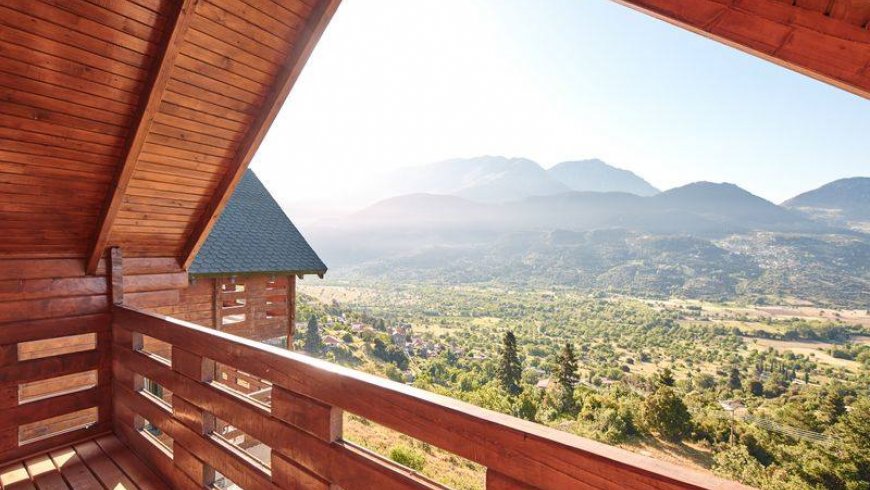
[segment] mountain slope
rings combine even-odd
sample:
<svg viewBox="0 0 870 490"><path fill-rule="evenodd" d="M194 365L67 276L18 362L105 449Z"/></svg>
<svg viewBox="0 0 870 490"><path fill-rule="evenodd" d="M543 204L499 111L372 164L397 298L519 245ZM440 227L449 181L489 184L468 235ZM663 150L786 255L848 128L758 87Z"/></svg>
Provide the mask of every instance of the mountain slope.
<svg viewBox="0 0 870 490"><path fill-rule="evenodd" d="M439 162L419 167L406 168L396 173L387 185L393 195L417 193L442 194L449 194L483 202L503 202L531 196L555 194L571 190L566 186L549 176L546 171L533 161L522 158L509 158L498 156L484 156L467 159L456 159Z"/></svg>
<svg viewBox="0 0 870 490"><path fill-rule="evenodd" d="M812 228L812 224L800 215L755 195L733 184L727 183L697 182L666 191L650 199L658 209L675 209L689 212L718 221L733 227L752 229L781 230L785 228L800 229Z"/></svg>
<svg viewBox="0 0 870 490"><path fill-rule="evenodd" d="M784 202L782 206L797 210L816 219L838 224L843 224L849 222L859 222L870 223L870 177L855 177L833 181L818 188L801 194Z"/></svg>
<svg viewBox="0 0 870 490"><path fill-rule="evenodd" d="M610 192L624 192L644 196L656 195L660 191L637 175L629 171L613 167L598 159L562 162L551 168L546 173L575 191Z"/></svg>

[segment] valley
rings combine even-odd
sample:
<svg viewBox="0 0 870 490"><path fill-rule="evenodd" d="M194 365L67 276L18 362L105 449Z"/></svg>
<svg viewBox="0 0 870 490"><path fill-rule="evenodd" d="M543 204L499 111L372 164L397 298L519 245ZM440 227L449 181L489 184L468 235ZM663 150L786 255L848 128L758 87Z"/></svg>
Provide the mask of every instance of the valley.
<svg viewBox="0 0 870 490"><path fill-rule="evenodd" d="M838 453L852 449L814 444L787 434L800 430L826 441L845 428L847 413L863 414L870 404L870 315L867 311L812 308L795 304L757 306L744 303L671 299L661 300L616 295L583 293L563 288L526 288L410 283L321 281L300 287L300 318L315 318L322 331L325 347L316 355L389 378L659 458L703 468L765 488L815 488L813 482L826 477L848 482L852 471L835 462ZM483 471L435 448L348 415L346 419L351 440L401 462L438 481L449 467L459 468L447 483L456 488L482 488ZM665 435L644 417L664 382L684 403L689 419L678 437ZM504 348L500 341L510 330L515 336L522 368L517 395L506 392L499 382L499 365ZM577 386L566 409L559 380L558 358L566 342L577 352ZM735 427L739 445L728 445L729 416L719 402L739 399L740 420ZM735 473L734 457L755 465L752 476ZM795 460L824 462L828 469L796 467ZM308 325L298 324L297 344L303 349ZM845 413L825 405L829 399L847 408Z"/></svg>

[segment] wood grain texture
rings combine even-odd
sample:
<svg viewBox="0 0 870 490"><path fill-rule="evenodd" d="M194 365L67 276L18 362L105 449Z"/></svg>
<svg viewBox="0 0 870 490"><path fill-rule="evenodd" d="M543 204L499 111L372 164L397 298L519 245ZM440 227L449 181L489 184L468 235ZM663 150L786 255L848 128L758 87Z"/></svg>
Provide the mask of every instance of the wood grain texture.
<svg viewBox="0 0 870 490"><path fill-rule="evenodd" d="M689 30L843 89L865 98L870 98L870 34L867 28L870 17L870 5L858 6L849 0L834 0L822 2L790 2L774 0L698 0L690 2L683 0L614 0L620 3Z"/></svg>
<svg viewBox="0 0 870 490"><path fill-rule="evenodd" d="M295 40L284 67L273 82L271 90L259 114L248 130L246 136L239 144L235 159L229 164L228 169L215 193L216 198L208 203L199 222L195 226L182 252L182 262L185 269L189 267L229 199L283 103L299 76L303 67L339 4L340 0L318 0L306 23Z"/></svg>

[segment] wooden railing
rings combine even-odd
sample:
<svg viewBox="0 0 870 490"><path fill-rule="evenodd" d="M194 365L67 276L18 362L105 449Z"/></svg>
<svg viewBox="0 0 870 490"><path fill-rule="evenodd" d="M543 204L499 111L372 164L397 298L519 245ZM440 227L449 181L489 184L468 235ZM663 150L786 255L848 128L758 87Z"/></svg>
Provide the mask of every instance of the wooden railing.
<svg viewBox="0 0 870 490"><path fill-rule="evenodd" d="M347 411L485 466L488 489L527 488L569 489L578 488L638 489L741 488L738 484L642 456L414 388L197 325L120 306L113 307L113 356L115 431L177 488L199 488L213 484L216 471L243 488L329 488L333 484L343 489L442 488L421 475L342 440L342 411ZM211 379L215 362L235 367L273 383L270 407L235 393ZM271 448L270 461L258 461L214 432L215 420L223 421ZM171 344L171 361L161 359L141 349L143 335ZM171 406L142 389L142 378L149 378L172 392ZM161 447L143 427L145 420L173 439L171 451Z"/></svg>

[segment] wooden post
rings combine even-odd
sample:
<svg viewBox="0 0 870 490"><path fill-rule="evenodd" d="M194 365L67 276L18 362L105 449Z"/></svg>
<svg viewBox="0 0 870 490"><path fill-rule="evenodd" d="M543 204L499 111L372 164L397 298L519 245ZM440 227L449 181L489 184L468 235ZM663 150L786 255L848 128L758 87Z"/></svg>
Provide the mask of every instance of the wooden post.
<svg viewBox="0 0 870 490"><path fill-rule="evenodd" d="M116 305L120 305L124 304L124 283L123 260L122 251L120 247L112 247L110 250L109 271L110 281L110 292L112 304Z"/></svg>
<svg viewBox="0 0 870 490"><path fill-rule="evenodd" d="M221 330L222 324L222 285L223 279L219 277L212 278L213 284L213 314L214 318L213 327L216 330Z"/></svg>
<svg viewBox="0 0 870 490"><path fill-rule="evenodd" d="M272 417L281 420L326 442L331 443L341 439L343 430L343 410L274 385L272 392ZM334 487L328 482L300 464L284 457L276 451L272 451L272 481L282 488L306 488L327 490Z"/></svg>
<svg viewBox="0 0 870 490"><path fill-rule="evenodd" d="M295 333L296 311L296 276L292 274L288 276L287 283L287 315L286 317L288 322L287 345L288 350L292 350L293 337Z"/></svg>
<svg viewBox="0 0 870 490"><path fill-rule="evenodd" d="M18 405L18 385L14 383L0 383L0 413L6 413L6 410L10 409ZM13 449L18 445L18 427L11 427L4 430L0 430L0 453ZM9 344L5 345L0 345L0 367L9 366L17 363L17 344Z"/></svg>
<svg viewBox="0 0 870 490"><path fill-rule="evenodd" d="M213 415L173 393L172 405L174 418L200 435L207 435L214 431L215 419ZM176 468L200 485L208 488L214 483L215 475L214 469L204 463L191 452L176 441L173 445L173 461ZM208 382L213 379L214 371L214 362L201 356L193 354L173 346L172 353L172 369L177 372L186 376L202 382Z"/></svg>

